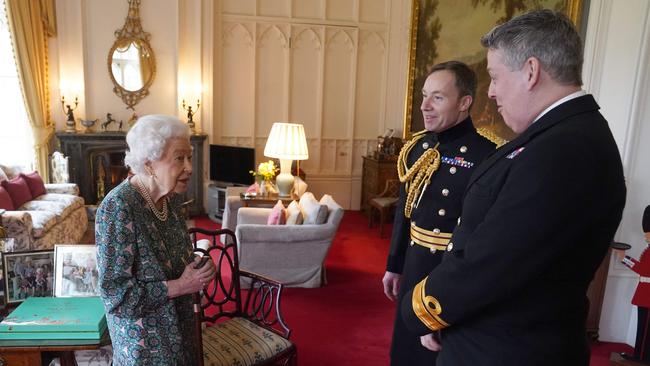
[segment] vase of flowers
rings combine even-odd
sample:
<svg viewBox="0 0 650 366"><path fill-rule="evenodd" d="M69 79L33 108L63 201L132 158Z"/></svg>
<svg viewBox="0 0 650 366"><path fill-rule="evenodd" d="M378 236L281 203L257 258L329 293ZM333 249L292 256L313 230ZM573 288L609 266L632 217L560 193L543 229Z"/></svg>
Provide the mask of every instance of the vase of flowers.
<svg viewBox="0 0 650 366"><path fill-rule="evenodd" d="M270 160L267 162L260 163L256 171L249 171L254 176L259 187L259 194L266 195L274 191L273 183L272 181L276 174L277 168L272 160Z"/></svg>

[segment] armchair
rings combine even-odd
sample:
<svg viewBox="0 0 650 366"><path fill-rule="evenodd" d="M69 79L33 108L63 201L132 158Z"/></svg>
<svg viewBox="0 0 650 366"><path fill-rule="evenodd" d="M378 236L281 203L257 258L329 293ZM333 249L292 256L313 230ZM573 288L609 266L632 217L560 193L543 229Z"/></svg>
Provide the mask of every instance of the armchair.
<svg viewBox="0 0 650 366"><path fill-rule="evenodd" d="M215 366L240 365L267 365L283 360L285 365L295 365L297 361L297 348L289 339L291 331L283 321L280 306L280 301L283 285L278 282L239 268L235 234L229 230L207 230L192 228L189 233L196 252L211 256L215 263L217 270L214 281L203 291L194 295L194 314L196 322L196 333L201 352L197 357L197 364ZM197 239L206 239L210 242L208 249L197 249ZM240 286L240 281L243 277L251 283L243 292ZM224 245L218 242L221 235L228 237Z"/></svg>
<svg viewBox="0 0 650 366"><path fill-rule="evenodd" d="M238 243L238 251L241 268L274 278L288 287L305 287L309 288L318 287L326 283L326 275L324 267L324 261L328 252L344 213L343 209L332 200L328 202L328 215L327 220L324 224L312 225L266 225L267 219L272 209L262 208L240 208L237 217L236 235Z"/></svg>

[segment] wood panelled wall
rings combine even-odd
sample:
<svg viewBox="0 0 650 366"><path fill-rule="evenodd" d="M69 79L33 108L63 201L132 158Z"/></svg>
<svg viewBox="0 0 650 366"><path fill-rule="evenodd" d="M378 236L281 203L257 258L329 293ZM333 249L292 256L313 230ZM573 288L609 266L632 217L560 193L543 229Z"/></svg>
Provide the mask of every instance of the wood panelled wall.
<svg viewBox="0 0 650 366"><path fill-rule="evenodd" d="M391 0L224 0L217 11L220 19L217 26L221 36L216 38L216 51L220 61L219 74L215 82L220 98L214 126L218 143L231 145L255 147L257 162L266 160L262 153L273 122L286 121L304 124L309 146L310 159L301 163L311 182L320 178L346 180L348 185L361 174L363 156L384 131L387 88L388 47ZM350 204L343 202L344 206L354 208L357 198L347 197L342 200L353 200Z"/></svg>

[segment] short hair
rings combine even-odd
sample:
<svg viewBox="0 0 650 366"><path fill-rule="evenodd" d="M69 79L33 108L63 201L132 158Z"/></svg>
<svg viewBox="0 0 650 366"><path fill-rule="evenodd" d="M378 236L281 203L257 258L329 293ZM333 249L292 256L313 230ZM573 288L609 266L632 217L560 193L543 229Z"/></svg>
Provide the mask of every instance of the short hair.
<svg viewBox="0 0 650 366"><path fill-rule="evenodd" d="M459 61L448 61L434 65L431 69L429 75L433 74L435 72L445 70L452 72L455 77L455 85L459 92L459 96L469 95L474 99L476 93L477 83L477 78L475 72L468 66L466 64Z"/></svg>
<svg viewBox="0 0 650 366"><path fill-rule="evenodd" d="M545 71L557 82L567 85L582 85L581 73L583 61L583 51L581 39L574 25L564 14L547 9L542 9L523 14L495 27L481 38L481 43L485 48L503 51L505 65L511 70L520 70L527 59L531 57L537 58Z"/></svg>
<svg viewBox="0 0 650 366"><path fill-rule="evenodd" d="M129 167L135 174L145 173L145 164L149 161L155 161L161 158L167 143L170 139L177 138L190 138L190 131L189 127L174 116L164 115L147 115L140 117L126 135L126 140L128 148L125 154L125 165Z"/></svg>

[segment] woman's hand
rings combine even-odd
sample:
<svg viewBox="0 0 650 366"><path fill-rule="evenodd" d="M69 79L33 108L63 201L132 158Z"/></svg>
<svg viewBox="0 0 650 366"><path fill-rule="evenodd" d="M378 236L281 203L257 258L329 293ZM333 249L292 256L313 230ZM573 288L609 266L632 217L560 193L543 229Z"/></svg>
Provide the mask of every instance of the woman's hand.
<svg viewBox="0 0 650 366"><path fill-rule="evenodd" d="M197 292L204 288L214 277L216 270L212 260L207 260L203 266L199 268L194 268L201 262L201 257L197 256L194 261L188 264L181 275L177 280L172 280L167 282L168 290L168 297L172 298Z"/></svg>

